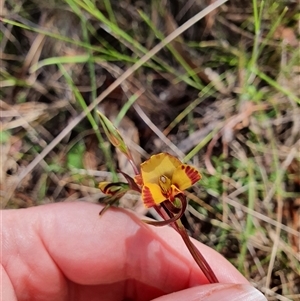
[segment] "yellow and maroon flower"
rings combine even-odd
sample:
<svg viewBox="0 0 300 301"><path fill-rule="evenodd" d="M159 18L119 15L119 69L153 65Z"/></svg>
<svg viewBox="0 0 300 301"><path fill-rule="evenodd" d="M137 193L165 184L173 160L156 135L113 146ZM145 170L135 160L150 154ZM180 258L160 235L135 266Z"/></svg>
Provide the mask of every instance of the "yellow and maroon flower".
<svg viewBox="0 0 300 301"><path fill-rule="evenodd" d="M146 207L151 207L159 204L166 200L174 202L176 196L188 188L201 179L201 174L193 167L183 163L175 157L167 153L160 153L149 157L151 158L141 164L141 174L135 177L135 180L138 185L142 186L142 199Z"/></svg>

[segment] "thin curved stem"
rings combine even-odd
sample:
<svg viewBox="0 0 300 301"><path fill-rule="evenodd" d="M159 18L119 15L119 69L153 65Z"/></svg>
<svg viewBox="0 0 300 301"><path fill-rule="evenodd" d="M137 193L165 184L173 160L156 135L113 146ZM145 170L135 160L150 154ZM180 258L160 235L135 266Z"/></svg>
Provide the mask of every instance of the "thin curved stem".
<svg viewBox="0 0 300 301"><path fill-rule="evenodd" d="M182 203L182 204L181 208L178 208L179 210L178 214L173 215L173 216L168 219L166 219L163 221L155 221L141 220L144 222L150 225L157 226L164 226L169 225L175 222L180 219L183 215L186 209L187 205L187 203L185 199Z"/></svg>
<svg viewBox="0 0 300 301"><path fill-rule="evenodd" d="M163 222L155 222L158 223L163 223L165 222L173 227L181 236L192 256L203 273L210 283L217 283L219 282L215 274L206 260L199 250L195 247L187 233L185 228L182 223L180 218L177 218L174 223L169 221L174 219L173 213L168 210L167 204L162 203L161 206L155 206L154 208L157 212L164 220ZM179 214L183 215L187 205L186 199L184 195L180 195L177 197L181 200L182 206Z"/></svg>
<svg viewBox="0 0 300 301"><path fill-rule="evenodd" d="M181 235L186 245L194 259L210 283L217 283L219 282L215 274L206 260L199 250L195 247L187 233L185 228L181 222L181 220L177 220L176 222L177 228L178 233Z"/></svg>

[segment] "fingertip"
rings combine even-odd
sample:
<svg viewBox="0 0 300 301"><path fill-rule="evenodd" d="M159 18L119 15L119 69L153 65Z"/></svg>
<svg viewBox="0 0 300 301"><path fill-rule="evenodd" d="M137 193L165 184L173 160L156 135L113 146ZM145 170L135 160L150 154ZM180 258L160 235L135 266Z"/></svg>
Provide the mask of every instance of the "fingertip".
<svg viewBox="0 0 300 301"><path fill-rule="evenodd" d="M190 301L228 301L241 301L239 300L248 301L267 301L263 294L249 284L207 284L209 285L204 285L187 289L157 298L151 301L183 301L181 300Z"/></svg>

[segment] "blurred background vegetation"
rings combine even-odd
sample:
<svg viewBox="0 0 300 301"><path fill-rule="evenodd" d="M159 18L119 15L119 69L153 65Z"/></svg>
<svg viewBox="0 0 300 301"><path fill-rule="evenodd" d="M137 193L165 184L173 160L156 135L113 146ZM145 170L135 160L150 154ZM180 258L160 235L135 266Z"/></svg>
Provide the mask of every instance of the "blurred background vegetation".
<svg viewBox="0 0 300 301"><path fill-rule="evenodd" d="M47 203L77 200L99 202L103 196L97 188L98 181L117 179L116 169L133 174L124 157L111 147L104 136L94 109L101 110L120 129L132 151L137 165L157 152L168 152L198 167L204 178L188 192L189 209L186 215L186 226L192 236L220 252L238 268L270 300L300 300L300 152L300 65L299 61L300 14L298 1L249 1L233 0L218 6L220 1L198 0L155 0L149 1L121 0L48 0L8 0L0 3L1 16L0 29L1 50L0 133L0 195L2 208L23 208ZM140 213L155 216L143 207L137 194L129 194L121 200L120 205ZM192 18L211 4L217 7L196 23ZM164 40L170 34L175 34L176 39Z"/></svg>

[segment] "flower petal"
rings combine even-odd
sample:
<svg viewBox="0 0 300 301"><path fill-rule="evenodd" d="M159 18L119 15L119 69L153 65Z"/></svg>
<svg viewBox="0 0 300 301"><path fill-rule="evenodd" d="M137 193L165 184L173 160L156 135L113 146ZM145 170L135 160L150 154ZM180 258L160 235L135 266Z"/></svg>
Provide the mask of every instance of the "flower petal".
<svg viewBox="0 0 300 301"><path fill-rule="evenodd" d="M140 174L134 176L134 180L137 185L142 186L143 184L143 180Z"/></svg>
<svg viewBox="0 0 300 301"><path fill-rule="evenodd" d="M181 165L182 164L179 159L167 153L160 153L150 157L150 158L143 163L141 165L141 175L144 183L158 183L158 178L163 175L164 175L171 179L173 174L177 167Z"/></svg>
<svg viewBox="0 0 300 301"><path fill-rule="evenodd" d="M144 185L142 189L142 199L144 203L144 205L148 208L152 207L166 200L166 198L162 193L160 188L159 185L151 183L148 183Z"/></svg>
<svg viewBox="0 0 300 301"><path fill-rule="evenodd" d="M105 194L113 196L121 192L125 194L129 189L130 188L128 184L127 183L119 182L100 182L98 186L101 191Z"/></svg>
<svg viewBox="0 0 300 301"><path fill-rule="evenodd" d="M131 190L138 191L136 192L141 192L141 189L140 188L132 177L125 173L126 172L119 171L125 178L127 181Z"/></svg>
<svg viewBox="0 0 300 301"><path fill-rule="evenodd" d="M191 166L186 164L180 164L182 165L178 166L172 177L172 184L173 184L179 188L180 190L184 190L188 188L201 179L201 175L198 171L198 170Z"/></svg>

